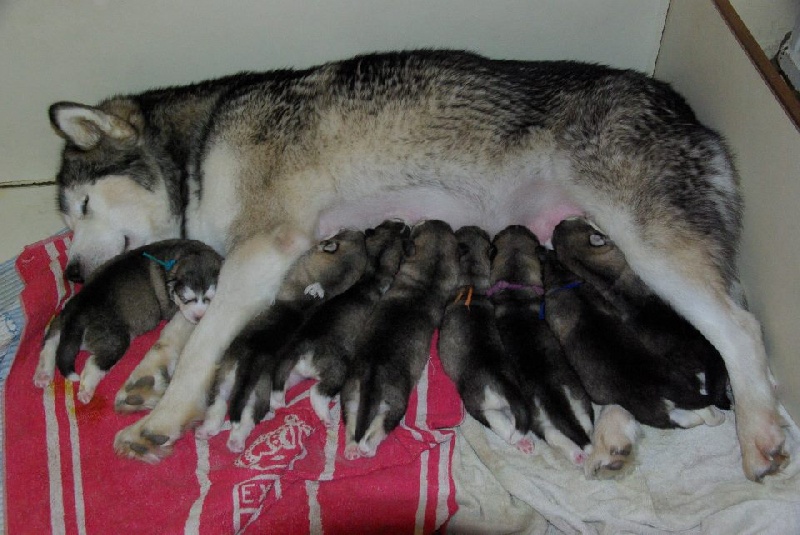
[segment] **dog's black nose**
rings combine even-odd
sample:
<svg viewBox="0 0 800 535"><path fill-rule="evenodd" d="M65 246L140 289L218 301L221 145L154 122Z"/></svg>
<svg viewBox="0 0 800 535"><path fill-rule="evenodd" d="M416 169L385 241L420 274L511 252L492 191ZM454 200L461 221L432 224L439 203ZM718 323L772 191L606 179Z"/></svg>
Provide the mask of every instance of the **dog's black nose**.
<svg viewBox="0 0 800 535"><path fill-rule="evenodd" d="M79 263L75 262L68 264L68 265L65 271L65 274L68 280L77 283L83 283L84 281Z"/></svg>

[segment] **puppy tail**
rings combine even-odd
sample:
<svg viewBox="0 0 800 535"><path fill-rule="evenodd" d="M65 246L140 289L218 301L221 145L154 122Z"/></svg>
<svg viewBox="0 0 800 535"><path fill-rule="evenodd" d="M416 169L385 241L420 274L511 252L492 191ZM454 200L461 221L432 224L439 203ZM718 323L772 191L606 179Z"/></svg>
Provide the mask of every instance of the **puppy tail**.
<svg viewBox="0 0 800 535"><path fill-rule="evenodd" d="M363 374L359 392L359 399L354 438L357 444L362 440L370 424L377 414L380 401L380 393L376 383L374 371L371 369Z"/></svg>
<svg viewBox="0 0 800 535"><path fill-rule="evenodd" d="M61 334L58 346L56 352L56 364L62 375L66 378L73 378L76 374L75 363L82 344L85 328L79 320L74 321L60 321L61 327ZM57 319L55 320L51 328L55 328Z"/></svg>

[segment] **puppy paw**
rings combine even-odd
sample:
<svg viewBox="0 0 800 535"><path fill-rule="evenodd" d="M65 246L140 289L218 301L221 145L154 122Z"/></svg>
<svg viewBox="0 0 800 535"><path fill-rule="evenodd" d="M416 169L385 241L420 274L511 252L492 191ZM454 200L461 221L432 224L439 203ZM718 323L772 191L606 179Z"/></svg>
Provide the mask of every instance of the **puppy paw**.
<svg viewBox="0 0 800 535"><path fill-rule="evenodd" d="M154 408L163 395L169 383L169 379L166 368L160 368L155 372L137 367L121 389L117 393L115 397L115 411L122 413L130 413Z"/></svg>
<svg viewBox="0 0 800 535"><path fill-rule="evenodd" d="M45 388L53 381L54 377L54 372L52 371L40 370L38 368L34 375L33 381L35 386L39 388Z"/></svg>
<svg viewBox="0 0 800 535"><path fill-rule="evenodd" d="M344 457L348 460L355 460L361 458L361 453L359 450L358 444L354 443L348 443L344 449Z"/></svg>
<svg viewBox="0 0 800 535"><path fill-rule="evenodd" d="M150 429L147 425L147 419L143 419L118 432L114 440L114 450L120 456L141 461L151 464L156 464L171 453L171 445L177 438L177 434L173 436Z"/></svg>
<svg viewBox="0 0 800 535"><path fill-rule="evenodd" d="M516 449L522 453L528 455L532 455L535 451L535 444L534 440L529 437L522 437L515 445Z"/></svg>
<svg viewBox="0 0 800 535"><path fill-rule="evenodd" d="M220 420L211 418L207 418L195 431L195 436L201 440L206 440L220 433L224 424L224 420Z"/></svg>

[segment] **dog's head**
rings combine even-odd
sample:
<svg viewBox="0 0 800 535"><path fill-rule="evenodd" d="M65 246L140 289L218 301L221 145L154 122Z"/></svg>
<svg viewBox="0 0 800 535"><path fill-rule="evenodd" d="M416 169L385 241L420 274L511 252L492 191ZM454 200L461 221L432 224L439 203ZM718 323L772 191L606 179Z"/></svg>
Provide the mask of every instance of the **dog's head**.
<svg viewBox="0 0 800 535"><path fill-rule="evenodd" d="M628 267L626 260L622 252L609 237L604 234L583 218L575 218L562 221L555 228L552 239L553 246L557 259L569 270L582 278L592 278L601 277L610 281L618 278Z"/></svg>
<svg viewBox="0 0 800 535"><path fill-rule="evenodd" d="M537 237L527 227L520 225L511 225L499 232L493 239L493 252L491 270L491 282L505 281L513 283L531 285L542 285L540 260L537 250L540 246Z"/></svg>
<svg viewBox="0 0 800 535"><path fill-rule="evenodd" d="M179 173L172 161L147 142L144 133L144 118L137 104L127 99L113 99L95 107L65 102L54 103L49 109L51 125L66 141L62 156L61 167L56 178L58 189L58 207L67 225L74 232L69 251L67 275L70 280L81 281L105 261L127 250L158 240L179 237L181 224L180 194L176 189L177 180L167 180L167 175Z"/></svg>
<svg viewBox="0 0 800 535"><path fill-rule="evenodd" d="M170 297L187 320L192 323L197 323L203 316L216 292L216 285L222 263L222 257L210 248L194 251L183 255L179 255L174 266L167 271L167 287Z"/></svg>

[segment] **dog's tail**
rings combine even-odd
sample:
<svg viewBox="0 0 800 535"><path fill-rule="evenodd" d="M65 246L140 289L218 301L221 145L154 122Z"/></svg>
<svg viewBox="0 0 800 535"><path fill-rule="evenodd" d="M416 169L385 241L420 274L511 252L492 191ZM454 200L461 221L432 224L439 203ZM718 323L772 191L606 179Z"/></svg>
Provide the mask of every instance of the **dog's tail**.
<svg viewBox="0 0 800 535"><path fill-rule="evenodd" d="M57 317L50 326L50 329L61 327L60 338L56 352L56 364L59 370L64 377L74 381L78 379L75 367L76 359L82 345L85 329L84 323L80 317L67 318Z"/></svg>

